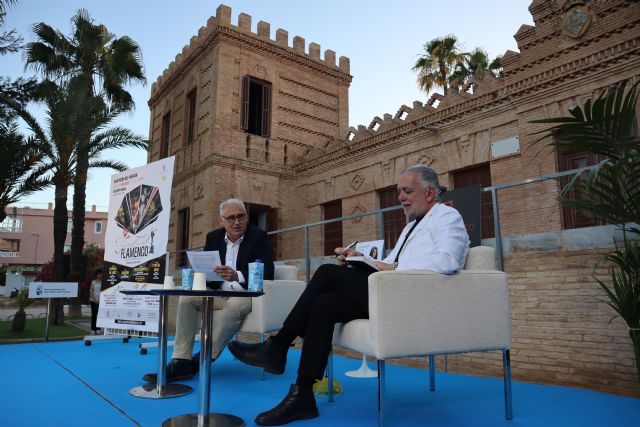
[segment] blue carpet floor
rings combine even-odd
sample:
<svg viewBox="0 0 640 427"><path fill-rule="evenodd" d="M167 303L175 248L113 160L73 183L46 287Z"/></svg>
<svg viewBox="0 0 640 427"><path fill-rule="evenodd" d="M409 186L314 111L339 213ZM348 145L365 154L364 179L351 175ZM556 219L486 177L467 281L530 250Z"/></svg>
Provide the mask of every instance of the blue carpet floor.
<svg viewBox="0 0 640 427"><path fill-rule="evenodd" d="M137 338L126 344L119 341L97 341L87 348L80 342L0 345L0 427L30 426L158 426L166 419L175 415L197 412L197 378L184 382L195 389L191 394L178 398L159 400L138 399L129 395L127 390L142 384L141 376L156 369L157 354L154 348L145 356L139 354ZM438 373L436 377L436 392L429 392L427 371L387 365L387 377L390 408L388 415L389 426L497 426L526 427L575 426L636 426L640 417L640 400L584 390L513 382L514 421L504 420L503 386L500 379ZM212 366L211 411L233 414L243 418L248 426L252 426L255 415L276 405L286 393L290 383L294 381L299 352L292 349L285 374L281 376L267 375L266 381L259 381L257 369L233 360L227 351ZM324 397L317 397L320 418L291 424L297 427L377 426L377 379L355 379L344 376L344 372L358 368L361 361L335 357L335 373L345 390L332 404Z"/></svg>

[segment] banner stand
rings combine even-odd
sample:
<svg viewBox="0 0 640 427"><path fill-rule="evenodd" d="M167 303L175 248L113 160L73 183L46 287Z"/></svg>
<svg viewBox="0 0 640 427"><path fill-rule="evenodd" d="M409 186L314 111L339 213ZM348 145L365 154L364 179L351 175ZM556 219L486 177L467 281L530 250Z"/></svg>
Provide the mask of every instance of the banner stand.
<svg viewBox="0 0 640 427"><path fill-rule="evenodd" d="M44 342L48 342L49 321L49 317L51 306L51 298L49 298L47 302L47 306L45 319L45 323Z"/></svg>

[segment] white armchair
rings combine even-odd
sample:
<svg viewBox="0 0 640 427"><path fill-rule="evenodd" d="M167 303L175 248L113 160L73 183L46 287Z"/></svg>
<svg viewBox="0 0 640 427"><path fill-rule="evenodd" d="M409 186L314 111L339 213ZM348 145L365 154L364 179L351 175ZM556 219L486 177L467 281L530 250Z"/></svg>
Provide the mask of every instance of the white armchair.
<svg viewBox="0 0 640 427"><path fill-rule="evenodd" d="M512 419L510 361L511 331L507 279L505 273L495 270L494 249L486 247L475 247L470 250L464 270L452 275L444 275L427 271L389 271L372 274L369 278L369 319L361 319L335 326L334 345L356 351L374 357L378 360L379 402L379 425L383 427L385 410L385 363L387 359L425 355L429 357L430 390L435 391L435 355L483 351L499 350L503 351L505 413L506 419ZM333 383L332 356L328 364L329 384ZM329 386L329 400L333 402L333 389Z"/></svg>
<svg viewBox="0 0 640 427"><path fill-rule="evenodd" d="M264 334L270 332L278 331L281 327L286 317L289 313L305 288L305 282L297 279L297 268L294 266L282 265L275 265L274 280L264 280L264 295L259 297L252 298L252 311L246 317L239 332L258 333L260 342L264 341ZM264 369L261 373L261 378L264 379ZM214 311L214 323L216 313Z"/></svg>

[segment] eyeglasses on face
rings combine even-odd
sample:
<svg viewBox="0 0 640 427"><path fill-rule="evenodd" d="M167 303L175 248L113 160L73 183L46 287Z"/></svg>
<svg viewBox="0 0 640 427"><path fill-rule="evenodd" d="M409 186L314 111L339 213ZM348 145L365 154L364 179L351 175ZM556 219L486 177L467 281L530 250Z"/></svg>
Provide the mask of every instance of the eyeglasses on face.
<svg viewBox="0 0 640 427"><path fill-rule="evenodd" d="M247 214L241 214L237 215L233 215L226 217L222 217L227 223L231 225L235 223L237 221L240 223L244 222L247 218Z"/></svg>

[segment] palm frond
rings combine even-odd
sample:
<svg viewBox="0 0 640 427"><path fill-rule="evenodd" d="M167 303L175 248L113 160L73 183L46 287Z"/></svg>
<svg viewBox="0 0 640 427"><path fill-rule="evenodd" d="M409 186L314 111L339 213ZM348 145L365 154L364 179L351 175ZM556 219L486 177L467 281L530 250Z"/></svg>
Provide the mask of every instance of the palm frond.
<svg viewBox="0 0 640 427"><path fill-rule="evenodd" d="M92 160L89 164L89 168L108 168L113 169L120 172L127 170L128 166L122 162L114 160Z"/></svg>

